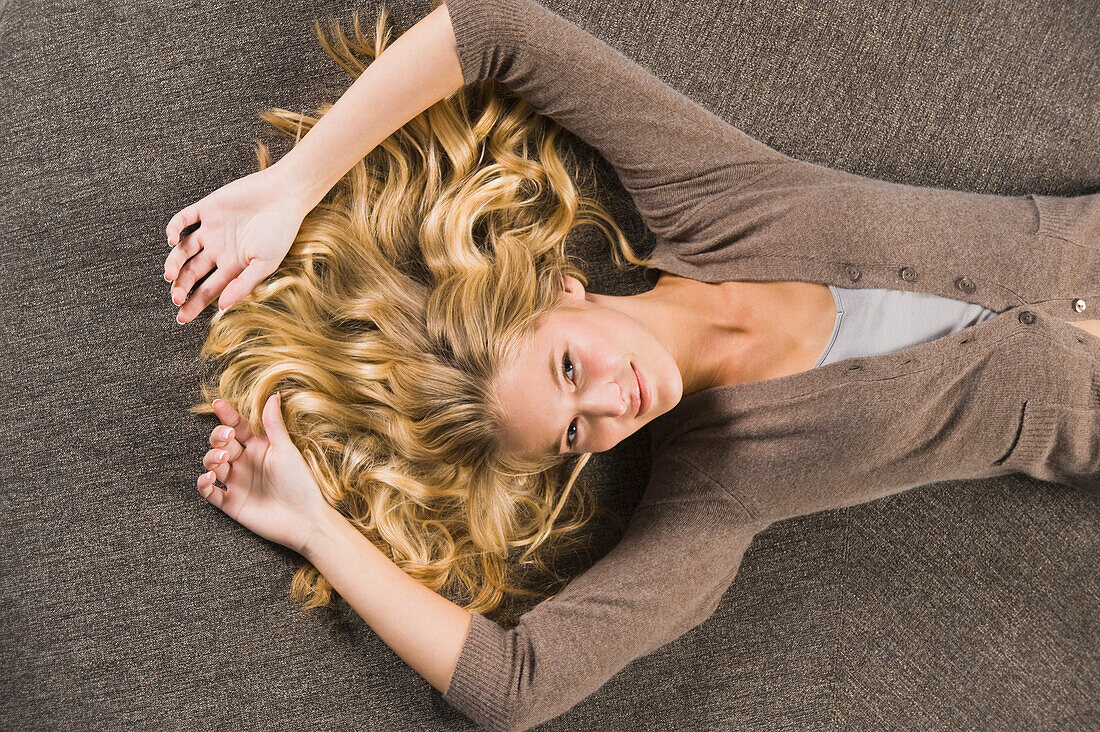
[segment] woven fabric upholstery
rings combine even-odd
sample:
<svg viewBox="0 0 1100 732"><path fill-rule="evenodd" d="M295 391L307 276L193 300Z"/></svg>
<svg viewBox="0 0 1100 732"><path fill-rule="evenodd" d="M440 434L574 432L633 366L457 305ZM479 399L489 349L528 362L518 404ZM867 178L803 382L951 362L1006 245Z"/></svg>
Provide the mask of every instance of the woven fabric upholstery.
<svg viewBox="0 0 1100 732"><path fill-rule="evenodd" d="M201 499L194 487L214 420L188 414L202 373L197 357L210 312L179 326L163 275L166 223L175 212L256 167L251 143L259 134L279 157L290 143L264 132L256 113L270 106L303 111L339 97L351 79L321 51L311 21L336 17L350 33L353 5L371 30L379 4L14 2L0 2L0 265L0 512L5 550L0 555L0 717L8 729L468 729L473 727L340 601L334 610L300 612L286 596L298 556L247 531ZM1013 475L989 481L938 483L870 503L777 523L756 537L720 607L707 622L651 656L636 660L585 701L543 727L548 730L1087 729L1099 718L1100 512L1095 495ZM1100 5L1070 1L972 0L944 5L900 2L545 0L545 5L613 45L732 124L792 157L885 180L981 192L1075 195L1100 189ZM626 517L647 481L648 436L644 430L590 462L585 472L604 504ZM641 273L616 271L604 238L590 228L576 233L575 248L598 292L628 294L646 289ZM642 252L654 243L605 161L600 163L603 200ZM556 568L577 574L614 545L614 526L593 522L591 554ZM430 11L429 2L389 1L394 38Z"/></svg>

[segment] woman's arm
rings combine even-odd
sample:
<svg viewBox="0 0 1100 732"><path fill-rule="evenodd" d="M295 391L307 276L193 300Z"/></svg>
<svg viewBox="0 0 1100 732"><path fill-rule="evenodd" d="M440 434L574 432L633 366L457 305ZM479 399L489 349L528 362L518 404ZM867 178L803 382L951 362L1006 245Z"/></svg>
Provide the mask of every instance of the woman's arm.
<svg viewBox="0 0 1100 732"><path fill-rule="evenodd" d="M380 551L337 511L332 510L312 535L302 553L391 649L441 693L446 693L470 625L472 614L428 588L407 574Z"/></svg>
<svg viewBox="0 0 1100 732"><path fill-rule="evenodd" d="M272 167L280 171L303 210L310 211L356 162L360 160L391 134L419 114L464 85L456 44L446 6L441 5L405 32L373 60L335 104L291 150Z"/></svg>
<svg viewBox="0 0 1100 732"><path fill-rule="evenodd" d="M492 77L597 150L612 165L649 229L672 241L736 214L738 193L783 163L810 166L787 156L753 138L680 93L618 50L533 0L452 0L432 11L378 56L325 116L276 166L286 168L308 211L362 157L410 119L463 86Z"/></svg>
<svg viewBox="0 0 1100 732"><path fill-rule="evenodd" d="M748 521L745 511L710 482L676 462L657 462L651 470L650 485L619 543L558 594L522 615L516 627L508 629L479 614L471 614L408 577L341 517L304 554L393 651L445 695L443 699L487 730L524 730L566 712L598 689L635 658L642 657L673 641L711 616L734 577L751 539L769 523Z"/></svg>
<svg viewBox="0 0 1100 732"><path fill-rule="evenodd" d="M558 122L600 153L612 165L650 231L672 241L690 238L696 229L737 215L739 193L763 176L786 164L811 165L787 156L753 138L687 97L615 48L534 0L447 0L466 84L492 77L525 99L534 109Z"/></svg>

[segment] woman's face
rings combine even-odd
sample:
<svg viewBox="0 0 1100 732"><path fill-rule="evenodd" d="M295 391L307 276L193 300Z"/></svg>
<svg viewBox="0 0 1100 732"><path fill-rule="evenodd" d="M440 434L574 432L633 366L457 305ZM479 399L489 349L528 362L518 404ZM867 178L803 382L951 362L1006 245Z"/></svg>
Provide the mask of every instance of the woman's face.
<svg viewBox="0 0 1100 732"><path fill-rule="evenodd" d="M671 352L653 331L631 314L643 311L631 305L632 298L587 294L578 279L566 275L562 297L568 305L542 319L514 362L507 365L498 378L497 389L507 415L506 439L511 450L529 455L543 455L561 452L583 453L606 451L650 421L671 409L681 398L684 389L681 373ZM639 414L640 398L648 399ZM639 377L643 388L648 397L641 397Z"/></svg>

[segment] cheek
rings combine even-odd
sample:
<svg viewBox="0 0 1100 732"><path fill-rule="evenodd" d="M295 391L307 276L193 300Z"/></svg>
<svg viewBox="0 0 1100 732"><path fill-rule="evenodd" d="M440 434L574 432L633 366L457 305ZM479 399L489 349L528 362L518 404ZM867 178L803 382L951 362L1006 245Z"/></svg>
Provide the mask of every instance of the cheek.
<svg viewBox="0 0 1100 732"><path fill-rule="evenodd" d="M612 428L607 427L603 427L596 438L586 447L586 451L597 452L603 452L613 447L622 437L614 432Z"/></svg>
<svg viewBox="0 0 1100 732"><path fill-rule="evenodd" d="M597 356L600 363L614 369L624 366L627 360L636 360L642 352L649 350L649 333L640 327L636 321L623 317L621 318L609 318L600 331L589 334L586 343L587 348Z"/></svg>

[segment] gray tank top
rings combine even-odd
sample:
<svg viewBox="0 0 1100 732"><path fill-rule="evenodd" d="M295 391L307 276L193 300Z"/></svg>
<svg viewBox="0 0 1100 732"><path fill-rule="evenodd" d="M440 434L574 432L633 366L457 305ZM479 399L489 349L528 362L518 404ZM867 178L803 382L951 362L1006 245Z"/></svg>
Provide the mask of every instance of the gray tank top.
<svg viewBox="0 0 1100 732"><path fill-rule="evenodd" d="M975 304L931 294L887 289L864 288L858 289L841 288L829 285L837 307L837 313L831 338L814 367L850 358L888 354L939 338L987 320L999 313Z"/></svg>
<svg viewBox="0 0 1100 732"><path fill-rule="evenodd" d="M854 357L888 354L945 336L989 319L999 313L975 304L931 294L887 289L864 288L858 289L841 288L829 285L837 308L837 314L832 335L823 352L814 365L816 367Z"/></svg>

